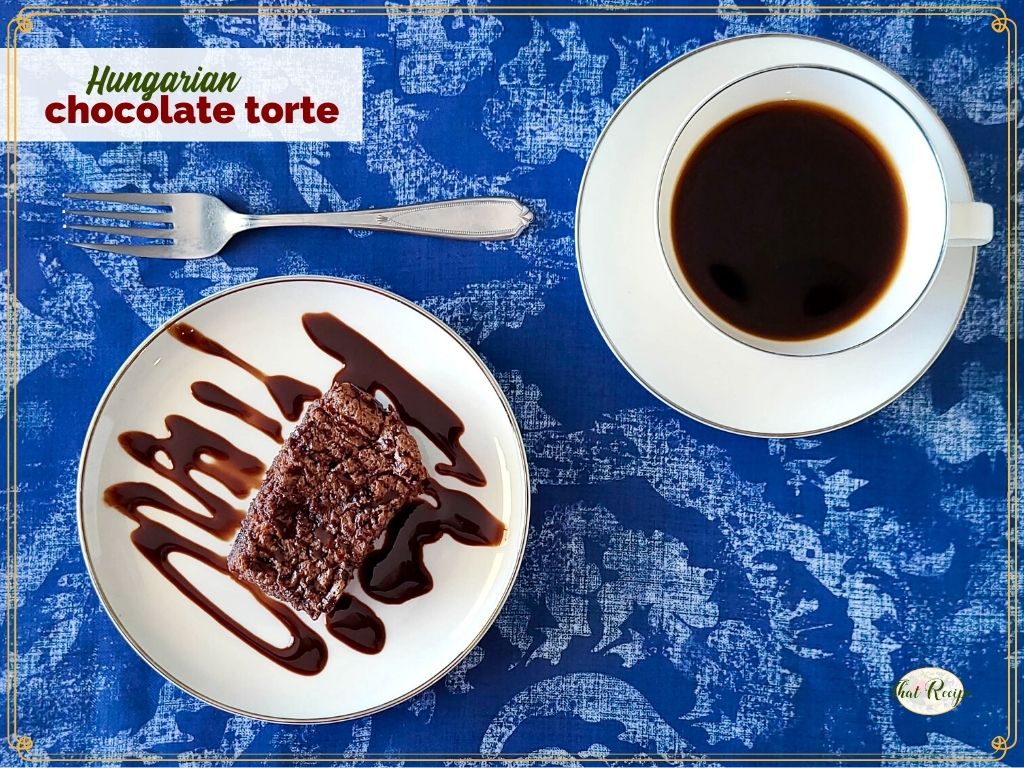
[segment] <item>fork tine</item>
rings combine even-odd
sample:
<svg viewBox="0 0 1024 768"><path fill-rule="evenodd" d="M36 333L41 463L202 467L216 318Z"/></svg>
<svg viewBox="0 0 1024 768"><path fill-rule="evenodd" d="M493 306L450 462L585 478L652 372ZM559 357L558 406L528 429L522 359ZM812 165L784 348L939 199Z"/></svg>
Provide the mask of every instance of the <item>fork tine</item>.
<svg viewBox="0 0 1024 768"><path fill-rule="evenodd" d="M162 227L130 227L108 226L76 225L68 225L67 228L77 230L98 233L153 239L173 239L173 229Z"/></svg>
<svg viewBox="0 0 1024 768"><path fill-rule="evenodd" d="M158 213L112 210L98 210L76 209L71 208L63 212L67 215L82 217L139 222L158 222L163 223L170 222L174 219L170 213Z"/></svg>
<svg viewBox="0 0 1024 768"><path fill-rule="evenodd" d="M100 201L130 204L153 207L169 207L173 205L173 194L148 193L77 193L65 193L65 197L71 199L93 201Z"/></svg>
<svg viewBox="0 0 1024 768"><path fill-rule="evenodd" d="M96 243L84 243L74 242L69 244L85 249L102 252L107 252L144 258L171 258L186 259L190 257L180 255L180 250L173 246L167 245L160 246L152 245L133 246Z"/></svg>

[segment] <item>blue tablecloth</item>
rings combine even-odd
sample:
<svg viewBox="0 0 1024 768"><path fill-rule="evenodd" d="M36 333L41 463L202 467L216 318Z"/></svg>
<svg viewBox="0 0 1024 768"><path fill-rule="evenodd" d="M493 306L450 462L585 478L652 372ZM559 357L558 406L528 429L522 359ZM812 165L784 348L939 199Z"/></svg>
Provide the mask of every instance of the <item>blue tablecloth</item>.
<svg viewBox="0 0 1024 768"><path fill-rule="evenodd" d="M474 3L470 14L313 15L40 15L18 46L363 46L365 53L365 140L358 144L20 144L17 153L17 528L8 527L8 546L17 548L17 594L6 577L8 646L16 635L16 687L8 664L8 734L31 760L119 762L154 755L213 763L252 759L273 764L305 755L367 757L393 762L413 753L613 760L616 754L765 755L778 753L865 754L869 760L954 756L981 764L993 758L993 738L1015 739L1016 708L1008 699L1007 44L1014 30L993 30L990 17L967 13L840 15L773 2L750 14L724 0L704 15L600 14L508 14ZM300 727L272 725L226 714L189 697L149 668L119 636L91 588L76 536L74 493L80 446L92 411L115 370L152 328L200 297L257 278L296 272L351 277L394 290L443 318L485 358L512 402L524 434L533 480L533 515L526 561L507 606L485 639L448 678L408 702L356 722ZM659 403L618 364L590 320L575 267L573 213L585 159L613 110L642 79L676 56L719 38L762 31L792 31L835 39L876 57L910 81L939 110L964 154L978 198L995 203L997 237L983 249L964 321L930 372L897 402L858 425L813 439L771 440L737 437L702 426ZM539 224L520 240L492 246L329 231L269 231L237 239L217 258L181 263L87 253L70 247L61 228L62 192L119 189L203 191L250 212L327 210L496 193L520 196L537 212ZM959 675L970 695L953 713L927 719L904 710L892 695L893 682L910 669L935 664ZM0 310L9 334L10 306Z"/></svg>

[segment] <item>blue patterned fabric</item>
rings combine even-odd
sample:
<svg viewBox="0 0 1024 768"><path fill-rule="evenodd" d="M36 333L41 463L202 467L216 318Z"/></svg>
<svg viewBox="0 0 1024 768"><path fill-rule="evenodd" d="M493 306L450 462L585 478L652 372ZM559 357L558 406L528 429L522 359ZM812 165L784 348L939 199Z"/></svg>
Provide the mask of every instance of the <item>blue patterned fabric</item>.
<svg viewBox="0 0 1024 768"><path fill-rule="evenodd" d="M363 46L365 61L365 140L359 144L20 144L17 153L17 493L17 591L6 596L16 602L17 686L8 673L8 711L34 760L119 762L156 755L213 764L317 755L396 762L411 754L615 761L642 754L706 754L710 763L771 753L884 754L888 763L955 755L974 765L992 760L992 739L1009 735L1007 682L1007 37L977 15L832 16L771 1L772 15L743 14L727 1L704 16L502 14L476 4L472 15L391 12L368 16L277 15L39 16L18 46ZM79 452L91 413L115 370L152 328L200 297L257 278L298 272L351 277L393 290L440 316L479 352L504 387L522 426L533 480L533 514L526 560L511 598L491 632L447 678L405 704L353 723L301 727L271 725L227 714L191 698L154 672L121 639L92 590L77 542L74 493ZM939 110L964 154L978 198L996 204L996 238L982 250L964 321L931 371L897 402L860 424L814 439L768 440L732 436L698 424L657 402L620 367L590 320L575 267L573 213L586 157L613 110L641 80L676 56L719 38L761 31L807 32L860 48L908 79ZM486 245L348 232L269 230L236 239L219 257L193 262L146 261L74 250L60 229L64 191L125 189L211 192L242 211L339 210L496 193L519 196L537 212L539 224L520 240ZM960 676L970 695L953 713L927 719L902 709L891 692L902 673L931 664ZM10 334L10 306L0 310ZM6 749L4 765L21 760Z"/></svg>

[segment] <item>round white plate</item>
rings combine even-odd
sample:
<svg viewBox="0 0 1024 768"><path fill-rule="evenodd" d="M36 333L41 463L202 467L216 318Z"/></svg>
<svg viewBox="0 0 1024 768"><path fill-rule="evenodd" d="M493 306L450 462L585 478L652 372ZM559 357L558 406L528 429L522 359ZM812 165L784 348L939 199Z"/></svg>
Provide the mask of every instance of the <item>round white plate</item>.
<svg viewBox="0 0 1024 768"><path fill-rule="evenodd" d="M938 155L952 203L973 200L965 167L946 128L931 108L906 82L871 58L840 45L812 37L772 34L737 38L706 46L667 65L641 84L620 106L601 135L587 165L578 200L576 223L577 258L586 299L596 323L612 351L641 384L669 405L709 425L739 433L764 436L796 436L824 432L857 421L894 400L922 375L947 343L965 305L974 271L974 248L948 248L928 290L903 320L869 343L842 352L814 357L772 355L731 339L702 318L674 282L659 243L657 223L657 187L663 163L679 128L701 103L727 83L754 72L781 65L812 64L846 71L872 82L901 102L922 126ZM744 215L740 198L735 215Z"/></svg>
<svg viewBox="0 0 1024 768"><path fill-rule="evenodd" d="M524 449L515 419L501 391L481 361L445 324L407 301L371 286L326 278L298 277L255 282L220 293L190 307L147 338L120 369L100 402L85 440L78 483L79 529L85 561L103 605L125 638L147 662L174 684L216 706L251 717L284 722L334 721L365 715L402 701L438 680L475 646L504 604L519 567L528 529L529 489ZM193 380L209 380L290 428L261 382L230 363L181 344L166 331L174 322L186 321L268 375L285 374L326 390L341 365L316 347L303 330L301 318L305 312L329 312L365 336L415 376L457 414L467 427L461 443L483 470L488 484L477 489L432 470L445 457L416 430L412 430L435 482L473 495L507 527L503 541L496 547L461 545L447 536L425 548L424 560L434 580L434 590L402 604L386 605L368 599L356 583L347 590L371 606L386 626L386 642L380 654L368 655L353 650L324 631L324 620L299 616L327 642L327 666L313 677L293 673L250 648L175 588L136 549L129 537L137 524L103 502L104 489L117 482L150 482L185 503L190 497L129 456L118 444L118 435L130 429L165 436L164 417L181 413L269 464L279 448L278 443L232 416L199 404L189 393ZM287 632L248 592L229 578L175 552L169 557L208 598L263 638L277 645L287 645ZM225 555L230 545L177 518L145 507L142 513ZM215 483L204 483L244 510L244 505Z"/></svg>

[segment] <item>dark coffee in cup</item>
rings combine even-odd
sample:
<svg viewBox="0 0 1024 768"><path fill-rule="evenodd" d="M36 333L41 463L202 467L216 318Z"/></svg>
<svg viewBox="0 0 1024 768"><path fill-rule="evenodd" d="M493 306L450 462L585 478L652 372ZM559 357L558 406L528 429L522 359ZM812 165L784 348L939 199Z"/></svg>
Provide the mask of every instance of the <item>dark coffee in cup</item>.
<svg viewBox="0 0 1024 768"><path fill-rule="evenodd" d="M687 116L665 156L656 191L656 228L668 275L692 309L726 337L767 353L801 356L828 355L857 347L888 331L907 316L928 289L948 248L986 244L992 237L992 208L982 202L950 200L939 159L914 115L889 93L855 74L816 65L787 65L758 71L720 87Z"/></svg>
<svg viewBox="0 0 1024 768"><path fill-rule="evenodd" d="M782 340L811 339L838 331L871 310L896 275L905 247L907 208L902 184L890 157L874 137L850 118L824 105L805 101L776 101L758 105L731 116L708 133L692 151L676 181L669 214L673 252L684 277L707 307L731 325L754 336Z"/></svg>

